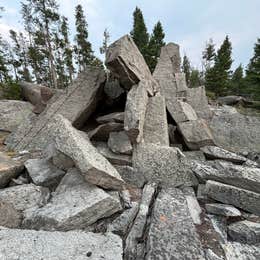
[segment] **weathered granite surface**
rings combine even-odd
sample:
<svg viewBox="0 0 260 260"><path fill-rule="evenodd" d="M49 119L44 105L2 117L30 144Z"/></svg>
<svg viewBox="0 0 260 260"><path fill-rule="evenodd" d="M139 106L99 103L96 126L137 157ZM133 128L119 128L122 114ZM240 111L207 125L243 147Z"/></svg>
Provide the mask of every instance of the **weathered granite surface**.
<svg viewBox="0 0 260 260"><path fill-rule="evenodd" d="M128 136L124 131L119 131L121 132L111 132L109 135L108 143L108 147L112 150L112 152L119 154L123 154L130 155L132 154L132 150L133 148Z"/></svg>
<svg viewBox="0 0 260 260"><path fill-rule="evenodd" d="M103 124L113 122L119 123L123 123L124 121L124 112L116 112L112 113L105 115L97 117L96 120L98 123Z"/></svg>
<svg viewBox="0 0 260 260"><path fill-rule="evenodd" d="M228 217L237 217L241 216L241 212L238 209L231 205L216 203L211 203L209 204L205 204L205 208L207 212L207 213L212 214Z"/></svg>

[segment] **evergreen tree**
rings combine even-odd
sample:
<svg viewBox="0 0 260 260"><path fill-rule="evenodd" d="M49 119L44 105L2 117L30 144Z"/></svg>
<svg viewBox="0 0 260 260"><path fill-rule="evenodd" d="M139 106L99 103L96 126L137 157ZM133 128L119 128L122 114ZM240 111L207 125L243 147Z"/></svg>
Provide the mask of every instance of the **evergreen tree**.
<svg viewBox="0 0 260 260"><path fill-rule="evenodd" d="M243 68L241 64L240 64L233 73L232 75L231 82L231 88L232 94L241 95L243 90L244 84L243 72Z"/></svg>
<svg viewBox="0 0 260 260"><path fill-rule="evenodd" d="M146 62L148 61L149 62L148 58L149 56L148 50L149 36L144 20L142 12L137 6L133 14L133 28L131 32L130 33L134 41L144 58L145 58Z"/></svg>
<svg viewBox="0 0 260 260"><path fill-rule="evenodd" d="M250 61L246 70L246 79L254 98L258 100L260 100L260 38L258 38L254 48L254 54Z"/></svg>
<svg viewBox="0 0 260 260"><path fill-rule="evenodd" d="M103 36L103 42L101 47L100 48L100 54L105 54L108 48L109 41L110 37L110 35L107 29L107 27L104 31Z"/></svg>
<svg viewBox="0 0 260 260"><path fill-rule="evenodd" d="M87 65L92 65L94 60L94 57L92 49L91 44L88 40L88 25L86 19L84 15L83 9L81 5L77 5L76 8L76 12L75 16L76 20L76 39L75 37L76 43L75 49L76 57L76 63L78 64L80 72L85 69Z"/></svg>
<svg viewBox="0 0 260 260"><path fill-rule="evenodd" d="M186 82L188 86L190 85L191 69L190 61L189 60L187 56L186 55L185 53L183 60L182 68L182 72L185 73L186 78Z"/></svg>
<svg viewBox="0 0 260 260"><path fill-rule="evenodd" d="M3 40L0 34L0 83L2 83L2 84L7 81L8 81L9 77L9 70L7 64L8 64L6 52L6 44Z"/></svg>
<svg viewBox="0 0 260 260"><path fill-rule="evenodd" d="M204 51L202 53L203 63L203 67L204 65L205 71L206 71L213 66L214 61L215 57L215 44L213 43L213 39L209 39L209 40L210 41L206 42L206 46Z"/></svg>
<svg viewBox="0 0 260 260"><path fill-rule="evenodd" d="M156 25L155 25L152 33L150 37L149 43L148 45L147 54L149 54L147 58L147 62L151 72L153 72L157 64L157 61L160 55L161 48L165 45L164 38L165 36L162 25L160 21L158 21Z"/></svg>
<svg viewBox="0 0 260 260"><path fill-rule="evenodd" d="M204 84L203 83L203 82L200 71L196 69L191 69L190 78L189 87L194 88L194 87L198 87Z"/></svg>

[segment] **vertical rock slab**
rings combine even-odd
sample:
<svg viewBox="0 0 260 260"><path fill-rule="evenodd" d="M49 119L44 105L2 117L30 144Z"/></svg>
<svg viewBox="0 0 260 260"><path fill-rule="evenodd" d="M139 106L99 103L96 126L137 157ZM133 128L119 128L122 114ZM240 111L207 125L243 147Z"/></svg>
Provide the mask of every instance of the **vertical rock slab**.
<svg viewBox="0 0 260 260"><path fill-rule="evenodd" d="M170 188L172 189L164 189L161 191L156 199L151 218L150 228L148 234L147 245L146 252L147 250L146 260L161 259L183 260L192 259L197 259L204 260L205 258L202 246L194 224L189 210L186 198L182 191L178 189Z"/></svg>
<svg viewBox="0 0 260 260"><path fill-rule="evenodd" d="M120 200L111 196L103 190L93 185L86 182L84 178L76 168L71 168L62 180L49 203L38 209L26 212L26 217L23 224L24 227L32 229L55 230L67 231L68 230L84 228L96 222L98 219L110 216L121 209Z"/></svg>
<svg viewBox="0 0 260 260"><path fill-rule="evenodd" d="M151 143L165 146L169 146L169 139L168 128L166 110L165 99L160 93L156 93L156 95L152 97L149 97L145 116L144 129L144 135L143 135L145 144L146 143Z"/></svg>
<svg viewBox="0 0 260 260"><path fill-rule="evenodd" d="M61 259L72 260L89 259L98 260L102 259L107 260L122 260L122 242L120 237L109 232L105 234L97 234L89 232L76 231L64 232L53 232L15 229L6 229L0 228L0 255L2 259L9 260L16 259L25 260L48 259Z"/></svg>
<svg viewBox="0 0 260 260"><path fill-rule="evenodd" d="M101 68L88 67L84 73L83 71L68 89L67 93L60 94L58 93L53 96L43 113L29 122L25 122L20 125L17 130L7 138L6 143L8 147L15 150L34 149L43 149L50 143L51 137L50 129L47 127L56 114L61 114L71 122L74 126L79 127L84 123L95 109L101 91L105 82L105 73Z"/></svg>
<svg viewBox="0 0 260 260"><path fill-rule="evenodd" d="M67 119L60 115L57 115L54 119L55 123L53 124L55 143L58 150L71 158L74 162L76 166L81 172L87 181L95 185L100 186L107 189L112 189L119 190L123 189L124 182L115 168L108 162L106 158L101 155L88 139L83 137L78 130L72 127L71 123Z"/></svg>
<svg viewBox="0 0 260 260"><path fill-rule="evenodd" d="M126 103L124 117L125 115L124 122L124 129L129 137L132 143L138 143L142 140L143 136L143 130L145 119L146 108L148 100L148 96L147 89L148 82L142 81L137 85L134 85L128 93L127 95L127 99Z"/></svg>

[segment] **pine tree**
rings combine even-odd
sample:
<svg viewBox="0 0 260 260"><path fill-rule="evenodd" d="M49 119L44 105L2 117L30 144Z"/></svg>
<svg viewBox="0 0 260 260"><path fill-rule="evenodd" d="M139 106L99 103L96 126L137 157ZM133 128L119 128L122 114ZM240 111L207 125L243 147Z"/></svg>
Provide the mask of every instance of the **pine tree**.
<svg viewBox="0 0 260 260"><path fill-rule="evenodd" d="M254 48L254 54L250 61L246 70L246 79L254 98L258 100L260 100L260 38L258 38Z"/></svg>
<svg viewBox="0 0 260 260"><path fill-rule="evenodd" d="M241 64L240 64L233 73L232 75L231 82L231 86L232 94L241 95L243 90L244 84L243 72L243 68Z"/></svg>
<svg viewBox="0 0 260 260"><path fill-rule="evenodd" d="M151 72L153 72L157 64L157 61L160 55L161 48L165 45L164 38L165 36L162 25L160 21L158 21L156 25L155 25L152 33L150 37L149 43L148 45L147 54L149 54L147 58L147 62Z"/></svg>
<svg viewBox="0 0 260 260"><path fill-rule="evenodd" d="M200 71L196 69L191 69L190 78L189 87L194 88L194 87L198 87L202 85L202 80Z"/></svg>
<svg viewBox="0 0 260 260"><path fill-rule="evenodd" d="M144 58L145 58L146 62L149 62L149 58L148 60L149 55L148 51L149 35L146 27L141 9L140 10L137 6L133 14L133 28L131 32L130 33L134 41Z"/></svg>
<svg viewBox="0 0 260 260"><path fill-rule="evenodd" d="M109 41L110 37L110 35L107 29L107 27L104 31L103 35L103 39L102 46L100 48L100 54L105 54L108 48Z"/></svg>
<svg viewBox="0 0 260 260"><path fill-rule="evenodd" d="M203 65L206 71L213 66L214 61L215 57L215 44L213 43L213 39L209 39L209 41L205 43L207 44L206 45L205 49L202 53L203 63Z"/></svg>
<svg viewBox="0 0 260 260"><path fill-rule="evenodd" d="M190 61L189 60L187 56L186 57L186 53L183 58L182 70L183 74L184 72L186 77L186 82L188 86L190 85L191 69Z"/></svg>
<svg viewBox="0 0 260 260"><path fill-rule="evenodd" d="M88 40L88 25L81 5L77 5L76 8L76 12L75 16L76 20L76 39L75 37L76 43L75 47L76 59L76 63L78 64L80 72L85 69L87 65L89 65L93 64L94 58L93 52L92 49L91 44Z"/></svg>
<svg viewBox="0 0 260 260"><path fill-rule="evenodd" d="M6 44L3 40L0 34L0 83L2 83L2 84L7 81L8 81L9 77L9 70L7 64L8 64L6 52Z"/></svg>

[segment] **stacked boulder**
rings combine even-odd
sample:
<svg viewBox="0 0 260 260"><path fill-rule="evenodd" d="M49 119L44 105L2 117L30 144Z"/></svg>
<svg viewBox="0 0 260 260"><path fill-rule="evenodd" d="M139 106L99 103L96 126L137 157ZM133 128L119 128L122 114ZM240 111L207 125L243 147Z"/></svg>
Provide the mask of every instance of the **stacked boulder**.
<svg viewBox="0 0 260 260"><path fill-rule="evenodd" d="M8 137L5 142L13 153L0 153L0 255L5 259L99 259L113 260L147 259L247 259L259 259L259 210L260 170L257 163L237 154L216 147L208 123L212 115L208 105L204 87L189 89L186 84L185 76L180 70L179 46L171 43L162 48L161 55L153 76L131 37L126 35L109 46L106 56L106 65L110 72L107 76L101 68L87 68L65 92L57 92L46 104L39 115L29 116Z"/></svg>

